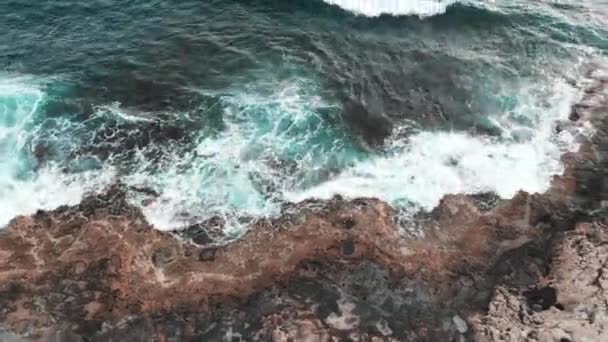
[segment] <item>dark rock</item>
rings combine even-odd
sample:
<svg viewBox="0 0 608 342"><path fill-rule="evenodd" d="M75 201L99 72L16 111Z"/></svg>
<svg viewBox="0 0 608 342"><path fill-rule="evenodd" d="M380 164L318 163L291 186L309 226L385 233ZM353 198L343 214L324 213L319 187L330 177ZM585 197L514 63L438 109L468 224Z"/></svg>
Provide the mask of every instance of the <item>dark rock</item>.
<svg viewBox="0 0 608 342"><path fill-rule="evenodd" d="M155 190L149 187L143 187L131 186L130 188L129 186L129 190L136 192L141 193L145 195L150 196L156 198L160 196L160 194Z"/></svg>
<svg viewBox="0 0 608 342"><path fill-rule="evenodd" d="M199 256L199 261L205 262L209 262L215 260L217 251L217 248L212 247L210 248L206 248L200 251Z"/></svg>
<svg viewBox="0 0 608 342"><path fill-rule="evenodd" d="M346 99L343 103L344 112L343 116L348 124L362 136L365 142L374 147L377 147L382 145L386 137L390 136L392 129L392 124L389 119L377 113L370 113L366 107L356 100L350 99Z"/></svg>
<svg viewBox="0 0 608 342"><path fill-rule="evenodd" d="M554 306L557 302L557 293L555 289L550 287L546 287L538 289L530 290L524 292L524 296L525 296L530 307L537 307L541 310L546 310Z"/></svg>
<svg viewBox="0 0 608 342"><path fill-rule="evenodd" d="M352 255L355 251L355 245L352 239L348 239L344 241L342 247L342 253L347 256L348 256Z"/></svg>
<svg viewBox="0 0 608 342"><path fill-rule="evenodd" d="M356 224L356 221L352 218L349 217L344 220L343 225L345 229L349 229L353 228Z"/></svg>
<svg viewBox="0 0 608 342"><path fill-rule="evenodd" d="M225 220L217 215L205 221L192 225L184 229L175 231L176 234L186 239L189 239L196 244L203 246L211 244L220 241L223 237L223 229L225 225Z"/></svg>
<svg viewBox="0 0 608 342"><path fill-rule="evenodd" d="M573 106L571 109L570 115L569 116L569 120L573 121L577 121L580 119L580 115L579 115L577 106Z"/></svg>

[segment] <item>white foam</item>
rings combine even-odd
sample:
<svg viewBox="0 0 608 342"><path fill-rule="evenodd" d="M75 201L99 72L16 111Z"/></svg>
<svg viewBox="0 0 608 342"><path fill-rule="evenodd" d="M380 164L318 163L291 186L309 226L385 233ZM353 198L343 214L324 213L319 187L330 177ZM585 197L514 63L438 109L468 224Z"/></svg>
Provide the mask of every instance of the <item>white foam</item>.
<svg viewBox="0 0 608 342"><path fill-rule="evenodd" d="M32 80L24 76L16 76L10 77L0 74L0 153L0 163L6 163L12 158L14 153L24 145L26 141L25 127L36 112L43 98L44 94L35 85L31 84Z"/></svg>
<svg viewBox="0 0 608 342"><path fill-rule="evenodd" d="M128 184L139 186L147 186L157 189L160 194L159 198L143 206L142 209L149 222L159 229L164 230L182 227L216 215L229 219L234 216L230 214L262 216L272 211L271 203L260 195L248 175L254 173L265 172L263 163L258 160L247 160L246 151L252 144L236 125L230 125L220 137L211 137L201 140L194 152L182 157L165 170L151 174L143 172L137 172L124 179ZM233 221L228 226L238 232L239 228L237 222Z"/></svg>
<svg viewBox="0 0 608 342"><path fill-rule="evenodd" d="M152 122L153 120L149 118L141 115L145 113L136 113L133 111L122 108L120 102L113 102L112 104L99 106L96 109L98 114L102 114L106 113L107 114L114 115L119 118L126 121L135 122Z"/></svg>
<svg viewBox="0 0 608 342"><path fill-rule="evenodd" d="M423 17L436 15L444 13L449 6L457 2L457 0L368 0L323 0L329 4L336 5L344 9L354 13L371 17L376 17L385 14L398 16L405 15L415 15Z"/></svg>
<svg viewBox="0 0 608 342"><path fill-rule="evenodd" d="M491 116L504 133L502 138L469 135L462 132L419 132L405 140L397 134L388 144L387 153L364 159L357 149L339 138L339 129L327 127L318 110L332 106L318 97L319 90L313 81L289 80L256 89L244 89L222 98L224 129L214 135L204 131L191 152L172 155L170 148L164 152L169 161L160 170L142 155L133 160L140 167L121 179L130 185L152 187L161 197L151 201L133 198L156 229L173 229L217 215L229 219L229 234L239 234L242 230L237 218L244 216L265 216L277 214L281 200L299 201L309 198L329 198L335 194L351 197L377 197L400 207L432 209L445 194L493 191L503 197L512 197L519 189L533 192L546 190L552 176L563 172L559 157L567 148L574 148L573 136L565 130L557 136L554 132L554 121L567 118L571 104L576 100L577 92L565 82L558 80L536 81L521 87L516 97L520 106L513 112ZM37 130L30 123L45 95L31 80L16 78L0 79L0 163L0 228L16 215L29 215L40 209L51 209L66 204L77 204L87 192L98 191L114 180L114 170L108 165L100 170L67 174L52 163L39 170L23 174L23 157L18 153ZM139 120L146 117L114 107L99 108L127 120ZM274 161L290 161L295 163L296 172L279 175ZM338 175L317 177L316 173L329 169L342 169ZM260 185L273 188L267 193L260 190ZM541 83L550 87L542 90Z"/></svg>
<svg viewBox="0 0 608 342"><path fill-rule="evenodd" d="M85 193L89 191L97 191L110 182L113 172L88 172L76 174L64 174L56 167L49 165L35 172L30 169L27 153L27 143L34 133L33 120L41 103L44 101L45 95L35 80L25 76L0 75L0 227L4 226L15 216L32 214L39 209L52 209L65 204L77 204Z"/></svg>
<svg viewBox="0 0 608 342"><path fill-rule="evenodd" d="M181 227L214 216L221 216L231 221L228 226L236 234L243 232L236 218L250 216L261 217L277 214L282 187L293 188L308 175L325 166L331 158L341 153L348 154L348 148L341 149L339 136L319 117L318 110L329 106L318 95L318 85L310 80L290 79L262 84L241 85L239 89L221 97L224 130L215 134L203 133L198 140L194 151L180 155L163 170L150 172L139 171L126 178L126 182L131 185L152 187L160 193L160 197L143 205L144 214L156 228L165 230ZM282 162L297 169L296 174L285 175L276 164ZM134 203L142 203L137 197ZM348 155L337 158L348 159Z"/></svg>
<svg viewBox="0 0 608 342"><path fill-rule="evenodd" d="M38 171L33 178L23 180L12 178L0 180L0 227L5 226L10 220L19 215L31 215L40 209L45 210L51 210L63 205L77 205L86 193L99 191L112 182L114 176L112 172L89 171L76 174L66 174L54 167L48 167Z"/></svg>
<svg viewBox="0 0 608 342"><path fill-rule="evenodd" d="M519 190L534 192L544 191L550 184L551 177L562 172L560 157L567 148L574 148L571 134L565 131L557 135L553 132L555 121L567 118L571 104L575 101L578 92L564 82L554 80L547 83L553 85L551 90L552 96L547 102L553 105L548 109L537 104L542 100L532 95L538 86L531 85L522 90L521 98L528 98L528 102L520 106L519 111L526 114L533 124L524 135L519 132L523 129L503 115L498 120L504 123L505 137L495 138L471 135L459 132L421 132L411 137L407 143L394 140L391 154L362 162L346 170L334 179L304 191L287 193L287 198L295 202L308 198L331 198L335 193L353 197L367 196L380 198L397 205L407 203L414 204L414 208L433 209L444 195L452 193L471 193L492 191L505 198L511 197ZM517 135L518 139L508 138L511 134Z"/></svg>
<svg viewBox="0 0 608 342"><path fill-rule="evenodd" d="M158 199L142 206L150 222L160 229L174 229L217 214L232 221L228 226L236 233L243 231L235 217L276 215L281 200L299 201L311 198L329 198L338 193L347 197L377 197L414 213L421 208L431 210L444 195L452 193L471 193L492 191L505 198L511 197L519 190L534 192L544 191L549 185L552 176L562 172L560 157L567 149L575 148L573 135L569 132L555 133L554 125L556 121L567 118L571 106L579 93L565 82L558 80L536 81L521 87L515 95L519 104L515 110L491 116L497 127L503 130L503 137L474 136L461 132L420 132L404 140L397 133L387 146L388 154L358 159L352 167L344 168L347 162L340 164L343 171L332 178L312 186L301 179L329 165L318 156L329 158L332 153L352 154L354 149L340 147L330 151L316 151L310 137L326 128L309 122L318 108L327 105L310 94L302 94L302 85L293 83L277 84L274 92L257 95L252 91L224 98L225 129L216 136L206 135L199 140L195 152L181 157L163 172L150 174L138 172L128 177L127 183L139 186L153 186L161 195ZM287 150L299 147L311 150L302 154L297 164L298 173L292 179L273 175L277 171L266 163L276 157L284 157ZM252 176L276 187L269 198L262 193ZM539 83L549 85L544 90Z"/></svg>

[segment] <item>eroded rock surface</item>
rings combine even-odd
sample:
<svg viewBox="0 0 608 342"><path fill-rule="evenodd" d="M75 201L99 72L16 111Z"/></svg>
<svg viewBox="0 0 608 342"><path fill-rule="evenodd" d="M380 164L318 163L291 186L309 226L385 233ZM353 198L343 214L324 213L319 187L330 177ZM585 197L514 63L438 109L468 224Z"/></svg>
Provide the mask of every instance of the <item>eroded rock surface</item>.
<svg viewBox="0 0 608 342"><path fill-rule="evenodd" d="M311 200L285 206L281 218L254 222L245 237L225 245L217 245L220 221L209 221L175 235L152 229L140 211L127 203L122 185L111 186L103 194L85 198L79 205L14 219L6 230L0 231L0 323L0 338L13 339L124 341L237 341L374 341L527 340L550 341L606 340L606 299L608 247L608 84L599 75L590 75L596 80L573 113L571 126L590 121L597 130L592 139L583 143L579 151L564 155L565 173L554 179L551 189L543 194L520 193L511 200L499 200L490 195L447 195L422 224L426 239L406 239L399 232L392 207L376 199L343 200L340 196L328 201Z"/></svg>

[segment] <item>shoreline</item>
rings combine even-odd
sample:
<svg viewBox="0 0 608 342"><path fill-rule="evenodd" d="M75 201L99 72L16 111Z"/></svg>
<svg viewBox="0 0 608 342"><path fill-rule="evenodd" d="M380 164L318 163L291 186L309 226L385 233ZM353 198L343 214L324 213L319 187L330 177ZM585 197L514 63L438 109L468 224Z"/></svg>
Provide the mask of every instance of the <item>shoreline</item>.
<svg viewBox="0 0 608 342"><path fill-rule="evenodd" d="M0 236L0 327L20 336L39 339L147 340L198 339L214 341L240 336L246 340L286 340L329 341L347 338L363 341L440 340L552 340L608 339L601 313L606 311L608 275L608 175L608 77L597 68L588 75L595 82L573 108L571 121L592 123L596 133L576 151L563 154L564 174L555 177L549 190L541 194L518 193L513 199L499 200L489 209L473 195L447 195L422 224L425 239L404 239L394 221L394 211L388 204L373 198L312 200L287 205L278 219L256 222L241 239L222 246L214 245L214 231L202 229L189 231L201 245L186 243L171 233L155 230L147 223L141 210L129 205L121 185L110 186L103 194L85 197L81 203L14 219Z"/></svg>

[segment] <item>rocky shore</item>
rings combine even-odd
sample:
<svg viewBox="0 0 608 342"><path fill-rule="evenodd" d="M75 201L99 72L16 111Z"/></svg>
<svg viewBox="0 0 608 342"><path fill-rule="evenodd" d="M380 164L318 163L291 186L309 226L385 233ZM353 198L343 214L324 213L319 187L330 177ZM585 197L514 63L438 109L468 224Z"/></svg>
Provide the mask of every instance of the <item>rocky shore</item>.
<svg viewBox="0 0 608 342"><path fill-rule="evenodd" d="M336 197L328 201L311 200L285 206L279 219L255 221L244 238L222 245L218 222L206 222L179 232L160 232L149 225L140 210L128 204L123 186L117 183L102 194L89 196L78 205L16 218L0 234L0 340L93 341L578 341L608 341L608 74L597 68L588 74L591 81L582 100L572 108L571 122L558 124L558 130L590 122L596 132L581 144L580 150L563 155L564 174L555 177L549 190L542 194L520 193L510 200L499 200L490 194L445 196L439 205L419 223L425 237L420 239L404 238L397 228L394 209L380 200L368 198L348 200Z"/></svg>

